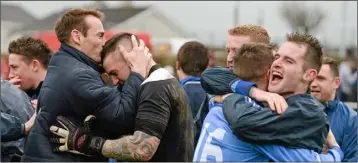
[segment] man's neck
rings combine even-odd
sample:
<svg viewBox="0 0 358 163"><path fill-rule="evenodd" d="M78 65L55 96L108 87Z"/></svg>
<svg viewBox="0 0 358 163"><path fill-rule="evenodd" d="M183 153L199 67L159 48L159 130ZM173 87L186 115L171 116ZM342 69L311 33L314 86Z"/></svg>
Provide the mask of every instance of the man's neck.
<svg viewBox="0 0 358 163"><path fill-rule="evenodd" d="M190 76L186 74L181 70L178 70L177 73L179 80L180 81L184 80L186 78Z"/></svg>
<svg viewBox="0 0 358 163"><path fill-rule="evenodd" d="M287 92L280 94L282 97L287 98L291 96L302 94L306 94L307 92L308 91L304 91L308 89L306 89L304 90L302 90L293 92Z"/></svg>
<svg viewBox="0 0 358 163"><path fill-rule="evenodd" d="M47 70L40 70L37 76L34 87L33 89L36 90L39 86L42 81L44 81L47 73Z"/></svg>
<svg viewBox="0 0 358 163"><path fill-rule="evenodd" d="M181 81L191 76L184 74L180 77L179 76L179 81Z"/></svg>
<svg viewBox="0 0 358 163"><path fill-rule="evenodd" d="M66 44L68 45L80 51L81 51L81 48L77 45L73 43L69 42Z"/></svg>
<svg viewBox="0 0 358 163"><path fill-rule="evenodd" d="M330 99L328 100L332 101L335 100L336 96L336 90L334 90L331 95Z"/></svg>
<svg viewBox="0 0 358 163"><path fill-rule="evenodd" d="M156 65L158 64L152 59L151 58L150 64L149 62L147 73L148 71L148 77L150 75L151 71L152 68Z"/></svg>
<svg viewBox="0 0 358 163"><path fill-rule="evenodd" d="M157 64L152 58L150 62L150 67L152 67L156 65Z"/></svg>
<svg viewBox="0 0 358 163"><path fill-rule="evenodd" d="M251 82L256 83L257 88L264 91L267 91L268 90L267 86L268 88L268 81L265 77L265 79L256 80L252 80Z"/></svg>
<svg viewBox="0 0 358 163"><path fill-rule="evenodd" d="M285 93L279 94L286 99L287 98L291 96L297 95L300 94L305 94L303 93L296 93L292 92L289 92Z"/></svg>
<svg viewBox="0 0 358 163"><path fill-rule="evenodd" d="M309 84L307 83L300 83L296 88L296 90L291 92L287 92L280 94L282 97L287 98L291 96L302 94L307 94L307 90L309 89L310 82Z"/></svg>

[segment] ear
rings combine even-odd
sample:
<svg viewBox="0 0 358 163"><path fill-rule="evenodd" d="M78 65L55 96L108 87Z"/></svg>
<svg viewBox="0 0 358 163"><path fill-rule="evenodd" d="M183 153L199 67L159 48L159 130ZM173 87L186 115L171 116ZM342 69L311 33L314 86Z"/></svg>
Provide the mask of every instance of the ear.
<svg viewBox="0 0 358 163"><path fill-rule="evenodd" d="M79 44L80 44L81 40L81 34L78 30L74 29L71 31L71 39L72 39L74 43Z"/></svg>
<svg viewBox="0 0 358 163"><path fill-rule="evenodd" d="M317 72L315 69L309 69L307 70L306 70L303 77L304 81L311 82L316 78L318 73Z"/></svg>
<svg viewBox="0 0 358 163"><path fill-rule="evenodd" d="M336 77L334 80L334 88L337 89L339 88L341 82L340 77Z"/></svg>
<svg viewBox="0 0 358 163"><path fill-rule="evenodd" d="M270 74L271 70L270 72L271 69L269 68L266 73L266 79L269 80L270 78Z"/></svg>
<svg viewBox="0 0 358 163"><path fill-rule="evenodd" d="M31 62L31 66L30 64L32 71L36 72L40 69L41 63L36 59L35 59Z"/></svg>
<svg viewBox="0 0 358 163"><path fill-rule="evenodd" d="M176 63L176 70L180 70L179 62L177 60Z"/></svg>

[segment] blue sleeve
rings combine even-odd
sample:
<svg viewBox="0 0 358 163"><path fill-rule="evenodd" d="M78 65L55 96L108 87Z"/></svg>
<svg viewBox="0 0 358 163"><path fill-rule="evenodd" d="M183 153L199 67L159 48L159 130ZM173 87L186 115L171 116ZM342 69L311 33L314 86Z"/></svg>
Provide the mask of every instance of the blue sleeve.
<svg viewBox="0 0 358 163"><path fill-rule="evenodd" d="M327 154L320 154L320 158L322 162L341 162L343 160L344 156L344 154L341 148L339 147L333 147L333 148L328 150L326 153Z"/></svg>
<svg viewBox="0 0 358 163"><path fill-rule="evenodd" d="M338 147L333 147L332 149L328 150L326 154L319 154L313 151L314 150L302 149L298 149L288 148L280 146L274 145L255 145L256 150L257 150L262 154L268 157L272 160L276 162L340 162L343 158L344 155L342 150Z"/></svg>
<svg viewBox="0 0 358 163"><path fill-rule="evenodd" d="M215 99L211 98L208 103L209 107L209 112L211 109L212 108L216 106L222 107L224 105L222 103L218 103L214 102L214 100Z"/></svg>
<svg viewBox="0 0 358 163"><path fill-rule="evenodd" d="M251 87L257 86L256 85L256 84L252 82L245 81L243 80L238 79L231 82L231 88L234 93L240 94L245 96L249 96L249 94Z"/></svg>
<svg viewBox="0 0 358 163"><path fill-rule="evenodd" d="M357 156L357 114L356 112L352 110L347 108L349 111L349 116L347 120L347 125L345 125L343 139L341 146L341 147L344 152L345 157L344 157L343 161L346 162L356 162L358 161ZM345 106L344 106L342 107L347 107Z"/></svg>

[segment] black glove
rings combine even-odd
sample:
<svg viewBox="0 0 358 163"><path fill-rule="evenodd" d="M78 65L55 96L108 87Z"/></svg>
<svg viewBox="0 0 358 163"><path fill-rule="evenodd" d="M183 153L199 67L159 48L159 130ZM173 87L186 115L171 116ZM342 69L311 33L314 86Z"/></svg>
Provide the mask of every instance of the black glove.
<svg viewBox="0 0 358 163"><path fill-rule="evenodd" d="M90 134L91 128L91 123L95 120L95 116L89 114L84 121L84 124L77 126L69 120L63 116L59 116L56 118L57 122L64 128L62 128L55 126L51 126L50 131L58 137L51 138L50 141L51 143L55 144L54 151L57 152L69 152L78 154L91 155L102 155L102 148L104 144L105 139L98 137L93 136Z"/></svg>

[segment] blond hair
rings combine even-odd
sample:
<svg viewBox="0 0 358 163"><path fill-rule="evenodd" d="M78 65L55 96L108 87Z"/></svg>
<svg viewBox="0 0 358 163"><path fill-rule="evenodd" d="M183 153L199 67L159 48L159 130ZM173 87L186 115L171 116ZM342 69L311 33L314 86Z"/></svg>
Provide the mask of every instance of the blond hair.
<svg viewBox="0 0 358 163"><path fill-rule="evenodd" d="M267 31L267 30L260 26L256 25L249 24L247 25L242 25L228 30L228 32L230 35L239 36L249 36L252 40L252 42L255 42L269 44L271 39Z"/></svg>

